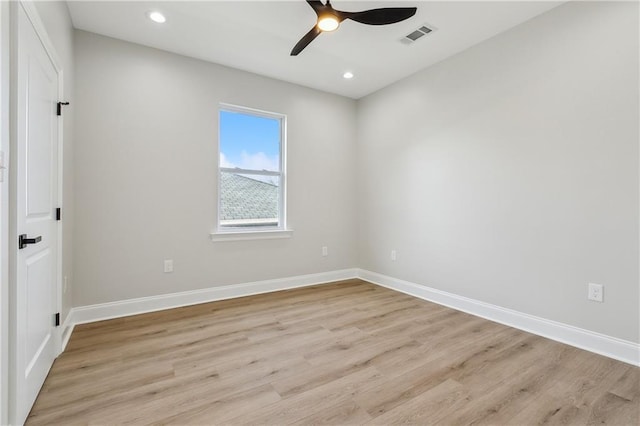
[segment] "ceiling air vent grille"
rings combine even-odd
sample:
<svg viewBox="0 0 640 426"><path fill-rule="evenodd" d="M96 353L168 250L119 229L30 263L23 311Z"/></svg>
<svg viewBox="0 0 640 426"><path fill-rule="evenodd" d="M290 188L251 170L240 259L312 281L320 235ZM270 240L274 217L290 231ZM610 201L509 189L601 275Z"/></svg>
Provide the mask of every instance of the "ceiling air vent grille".
<svg viewBox="0 0 640 426"><path fill-rule="evenodd" d="M405 44L412 44L422 37L430 33L436 29L432 26L428 25L422 25L421 27L403 37L400 41Z"/></svg>

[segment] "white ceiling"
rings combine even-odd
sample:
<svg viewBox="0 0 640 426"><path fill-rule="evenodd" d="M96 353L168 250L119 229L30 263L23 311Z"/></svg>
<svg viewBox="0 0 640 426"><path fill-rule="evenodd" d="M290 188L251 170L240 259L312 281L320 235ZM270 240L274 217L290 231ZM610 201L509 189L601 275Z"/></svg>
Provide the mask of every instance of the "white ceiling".
<svg viewBox="0 0 640 426"><path fill-rule="evenodd" d="M76 28L240 69L313 88L357 99L440 61L563 3L538 1L417 1L333 1L332 5L338 10L353 11L383 7L418 6L416 16L400 23L384 26L369 26L346 20L336 32L320 34L298 57L291 57L289 53L298 40L315 25L315 14L304 0L274 1L233 1L97 1L68 1L73 24ZM400 39L425 23L438 29L410 45L401 44ZM152 23L146 16L150 10L159 10L167 16L166 24ZM345 80L341 76L348 69L356 75L352 80Z"/></svg>

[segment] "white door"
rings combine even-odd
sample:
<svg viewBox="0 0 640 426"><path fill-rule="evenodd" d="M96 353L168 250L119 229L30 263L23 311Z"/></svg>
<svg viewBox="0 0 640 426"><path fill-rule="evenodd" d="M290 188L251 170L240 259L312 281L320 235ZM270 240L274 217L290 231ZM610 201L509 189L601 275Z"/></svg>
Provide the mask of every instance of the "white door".
<svg viewBox="0 0 640 426"><path fill-rule="evenodd" d="M54 319L57 303L57 224L55 214L57 200L58 128L56 109L58 98L58 73L22 6L18 6L17 26L17 47L18 59L17 70L16 187L16 225L17 233L25 236L32 243L17 249L16 259L15 320L15 349L14 357L15 381L14 422L21 424L25 420L57 354L57 346Z"/></svg>

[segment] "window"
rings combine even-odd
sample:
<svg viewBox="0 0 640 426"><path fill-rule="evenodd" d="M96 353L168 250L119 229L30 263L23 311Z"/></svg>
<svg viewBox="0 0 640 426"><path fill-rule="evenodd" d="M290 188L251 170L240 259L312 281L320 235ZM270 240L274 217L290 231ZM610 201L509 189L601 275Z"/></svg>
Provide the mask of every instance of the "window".
<svg viewBox="0 0 640 426"><path fill-rule="evenodd" d="M250 232L274 230L285 230L285 143L286 119L284 115L228 105L221 105L219 116L219 143L218 232Z"/></svg>

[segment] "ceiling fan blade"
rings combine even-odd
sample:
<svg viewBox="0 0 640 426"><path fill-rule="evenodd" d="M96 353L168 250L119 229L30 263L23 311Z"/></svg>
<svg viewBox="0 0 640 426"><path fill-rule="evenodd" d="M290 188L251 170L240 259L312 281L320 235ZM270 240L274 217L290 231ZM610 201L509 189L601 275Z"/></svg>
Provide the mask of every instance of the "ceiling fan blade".
<svg viewBox="0 0 640 426"><path fill-rule="evenodd" d="M320 0L306 0L309 5L313 8L317 15L325 6Z"/></svg>
<svg viewBox="0 0 640 426"><path fill-rule="evenodd" d="M360 23L372 25L383 25L396 23L407 19L415 15L417 8L415 7L409 7L405 8L387 8L373 9L361 12L350 12L336 11L345 19L350 19Z"/></svg>
<svg viewBox="0 0 640 426"><path fill-rule="evenodd" d="M290 56L296 56L319 35L322 31L315 26L305 35L301 38L291 51Z"/></svg>

